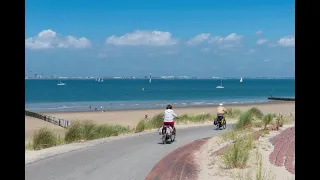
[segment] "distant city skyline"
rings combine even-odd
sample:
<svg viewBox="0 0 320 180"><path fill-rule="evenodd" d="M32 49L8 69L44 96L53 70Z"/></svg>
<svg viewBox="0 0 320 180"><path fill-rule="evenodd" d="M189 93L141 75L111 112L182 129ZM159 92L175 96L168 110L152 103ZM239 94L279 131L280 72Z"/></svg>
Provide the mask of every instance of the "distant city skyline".
<svg viewBox="0 0 320 180"><path fill-rule="evenodd" d="M170 76L211 77L277 77L284 76L295 77L295 31L294 0L277 1L273 0L263 0L259 1L249 0L237 1L233 0L217 1L168 1L151 2L146 0L132 1L104 1L98 0L93 3L89 1L79 1L75 3L70 1L46 1L28 0L26 4L25 70L27 75L30 71L40 74L66 76L147 76L151 73L154 76L166 75Z"/></svg>
<svg viewBox="0 0 320 180"><path fill-rule="evenodd" d="M149 79L150 77L153 79L230 79L249 78L253 78L251 79L258 78L296 78L293 76L285 76L265 77L259 76L257 77L234 77L230 76L226 77L212 76L186 76L180 75L180 76L160 75L152 76L151 74L143 76L95 76L60 76L55 74L53 75L47 75L35 73L30 72L32 73L25 75L25 79L94 79L98 78L115 79Z"/></svg>

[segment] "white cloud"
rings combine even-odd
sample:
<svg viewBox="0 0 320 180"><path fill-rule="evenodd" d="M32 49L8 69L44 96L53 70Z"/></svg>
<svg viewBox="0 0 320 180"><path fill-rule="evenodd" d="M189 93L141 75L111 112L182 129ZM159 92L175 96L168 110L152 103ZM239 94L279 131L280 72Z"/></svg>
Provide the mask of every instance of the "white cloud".
<svg viewBox="0 0 320 180"><path fill-rule="evenodd" d="M151 46L164 46L177 44L177 40L172 39L171 34L170 32L154 31L136 31L132 33L128 33L122 36L118 37L114 35L111 36L106 39L105 43L108 44L118 45L127 46L136 46L140 45Z"/></svg>
<svg viewBox="0 0 320 180"><path fill-rule="evenodd" d="M254 49L250 49L249 51L244 54L249 55L255 53L257 51Z"/></svg>
<svg viewBox="0 0 320 180"><path fill-rule="evenodd" d="M208 40L211 36L209 33L202 33L198 35L191 39L187 42L187 45L197 45L204 42Z"/></svg>
<svg viewBox="0 0 320 180"><path fill-rule="evenodd" d="M280 46L288 47L292 47L295 46L295 37L293 36L286 36L282 38L281 37L279 41L277 41Z"/></svg>
<svg viewBox="0 0 320 180"><path fill-rule="evenodd" d="M37 36L25 39L25 48L34 49L39 49L60 48L71 48L82 49L91 47L91 43L87 38L83 37L82 37L78 39L74 37L69 35L69 36L64 37L57 35L57 33L49 29L48 30L44 30L40 32Z"/></svg>
<svg viewBox="0 0 320 180"><path fill-rule="evenodd" d="M257 41L258 46L259 45L261 45L269 41L267 40L269 39L262 39L264 38L260 39Z"/></svg>
<svg viewBox="0 0 320 180"><path fill-rule="evenodd" d="M235 33L232 33L226 36L227 37L218 36L214 36L214 38L211 34L207 33L202 33L189 40L187 43L187 45L197 45L203 43L208 43L213 44L221 48L231 48L240 46L240 42L243 37L243 35L239 35Z"/></svg>
<svg viewBox="0 0 320 180"><path fill-rule="evenodd" d="M235 33L232 33L225 37L218 36L212 37L209 41L209 43L215 44L222 48L231 48L240 46L240 42L243 37L243 35L239 35Z"/></svg>
<svg viewBox="0 0 320 180"><path fill-rule="evenodd" d="M206 53L207 52L211 51L210 50L210 48L202 48L201 51Z"/></svg>
<svg viewBox="0 0 320 180"><path fill-rule="evenodd" d="M263 31L261 30L259 30L255 33L258 35L262 35L263 33Z"/></svg>

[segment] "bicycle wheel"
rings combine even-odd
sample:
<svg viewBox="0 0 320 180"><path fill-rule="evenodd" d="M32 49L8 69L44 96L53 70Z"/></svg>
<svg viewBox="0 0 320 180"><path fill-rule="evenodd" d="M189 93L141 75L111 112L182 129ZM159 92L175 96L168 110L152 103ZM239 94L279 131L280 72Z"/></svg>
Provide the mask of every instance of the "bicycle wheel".
<svg viewBox="0 0 320 180"><path fill-rule="evenodd" d="M171 136L171 142L174 142L175 141L176 133L176 129L174 127L173 132Z"/></svg>

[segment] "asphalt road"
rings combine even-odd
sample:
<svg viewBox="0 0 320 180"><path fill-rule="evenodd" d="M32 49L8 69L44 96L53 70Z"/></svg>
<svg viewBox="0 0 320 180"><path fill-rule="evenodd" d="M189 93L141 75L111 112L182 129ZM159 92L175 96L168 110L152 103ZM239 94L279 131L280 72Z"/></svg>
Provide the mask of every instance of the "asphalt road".
<svg viewBox="0 0 320 180"><path fill-rule="evenodd" d="M213 130L213 126L201 126L197 127L193 127L177 130L177 134L176 141L171 144L160 145L160 136L156 133L149 134L121 139L100 144L95 146L77 150L25 165L25 179L28 180L143 180L161 158L178 147L198 139L218 135L225 131L232 126L228 126L226 130Z"/></svg>

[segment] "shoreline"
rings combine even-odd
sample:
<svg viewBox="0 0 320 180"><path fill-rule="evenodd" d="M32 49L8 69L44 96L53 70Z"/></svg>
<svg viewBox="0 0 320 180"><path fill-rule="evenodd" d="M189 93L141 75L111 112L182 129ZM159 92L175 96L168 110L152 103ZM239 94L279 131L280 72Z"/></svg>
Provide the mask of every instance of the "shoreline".
<svg viewBox="0 0 320 180"><path fill-rule="evenodd" d="M224 103L224 106L227 107L231 107L246 106L265 105L284 104L291 104L296 102L294 101L284 101L273 100L264 102L242 103ZM94 113L101 112L100 108L95 111L96 110L73 111L37 111L37 113L44 114L59 114L78 113ZM120 109L104 110L104 112L129 112L133 111L152 110L162 110L165 108L142 108L140 109ZM194 109L213 108L217 107L220 105L215 105L210 104L206 105L198 105L183 107L179 107L173 108L177 110L182 109ZM31 110L25 109L29 111L36 112Z"/></svg>

